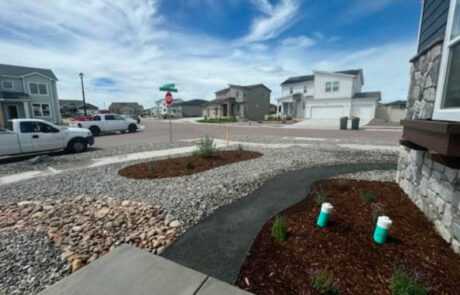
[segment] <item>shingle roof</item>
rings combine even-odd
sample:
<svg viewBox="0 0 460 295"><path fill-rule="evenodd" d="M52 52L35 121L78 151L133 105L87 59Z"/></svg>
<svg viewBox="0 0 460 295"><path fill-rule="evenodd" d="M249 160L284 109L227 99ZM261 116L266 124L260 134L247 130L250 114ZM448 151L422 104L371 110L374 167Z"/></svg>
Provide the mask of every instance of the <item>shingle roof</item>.
<svg viewBox="0 0 460 295"><path fill-rule="evenodd" d="M353 98L358 98L356 99L363 98L378 98L379 101L381 98L381 92L379 91L375 91L373 92L358 92L354 94Z"/></svg>
<svg viewBox="0 0 460 295"><path fill-rule="evenodd" d="M406 106L407 102L406 100L398 100L388 103L383 104L386 106L400 105L402 105Z"/></svg>
<svg viewBox="0 0 460 295"><path fill-rule="evenodd" d="M136 102L113 102L109 107L109 109L116 108L124 107L141 108L143 109L143 107Z"/></svg>
<svg viewBox="0 0 460 295"><path fill-rule="evenodd" d="M228 100L234 100L234 98L218 98L220 99L215 99L207 102L207 103L204 104L206 105L219 104L223 103Z"/></svg>
<svg viewBox="0 0 460 295"><path fill-rule="evenodd" d="M336 71L335 73L345 74L348 75L352 75L356 76L357 75L362 74L362 69L352 69L352 70Z"/></svg>
<svg viewBox="0 0 460 295"><path fill-rule="evenodd" d="M304 76L299 76L291 77L284 81L281 85L288 84L298 83L308 81L313 81L314 79L314 75L306 75Z"/></svg>
<svg viewBox="0 0 460 295"><path fill-rule="evenodd" d="M173 106L201 106L208 102L209 101L198 99L194 99L196 100L185 101L173 104L175 105Z"/></svg>
<svg viewBox="0 0 460 295"><path fill-rule="evenodd" d="M250 90L251 89L258 87L263 87L267 89L267 90L271 92L271 89L270 89L266 86L263 84L259 83L259 84L248 85L246 86L230 84L229 85L230 87L228 87L215 92L215 94L221 94L227 92L230 88L231 87L233 87Z"/></svg>
<svg viewBox="0 0 460 295"><path fill-rule="evenodd" d="M59 100L59 104L61 108L70 106L74 106L78 108L79 107L83 107L83 101L81 100ZM98 109L98 107L90 103L86 102L86 106L89 107L96 109Z"/></svg>
<svg viewBox="0 0 460 295"><path fill-rule="evenodd" d="M55 80L59 80L57 78L52 71L53 70L47 69L37 68L18 66L12 65L0 64L0 76L4 75L7 76L11 76L18 77L36 72Z"/></svg>
<svg viewBox="0 0 460 295"><path fill-rule="evenodd" d="M12 92L2 91L4 92L0 92L0 98L7 99L27 98L29 98L29 94L20 92Z"/></svg>

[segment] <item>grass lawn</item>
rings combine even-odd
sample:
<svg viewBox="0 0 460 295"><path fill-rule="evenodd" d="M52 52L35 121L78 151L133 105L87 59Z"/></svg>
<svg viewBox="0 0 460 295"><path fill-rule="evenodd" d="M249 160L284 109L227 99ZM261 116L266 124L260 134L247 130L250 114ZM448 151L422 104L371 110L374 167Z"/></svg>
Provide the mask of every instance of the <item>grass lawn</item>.
<svg viewBox="0 0 460 295"><path fill-rule="evenodd" d="M205 119L197 120L198 123L230 123L238 121L234 118L207 118L209 119Z"/></svg>

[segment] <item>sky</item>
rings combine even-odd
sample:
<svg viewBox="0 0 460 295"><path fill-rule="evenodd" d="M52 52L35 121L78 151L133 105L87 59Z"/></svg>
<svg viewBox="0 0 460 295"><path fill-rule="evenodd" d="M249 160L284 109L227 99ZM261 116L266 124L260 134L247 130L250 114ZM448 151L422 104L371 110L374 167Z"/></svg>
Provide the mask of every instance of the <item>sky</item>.
<svg viewBox="0 0 460 295"><path fill-rule="evenodd" d="M163 84L175 83L179 91L174 97L186 100L215 98L214 92L233 84L246 85L262 83L272 89L271 100L275 103L281 92L280 84L289 77L312 74L314 70L333 71L363 68L365 81L363 91L382 90L382 101L406 100L409 82L410 58L415 55L421 4L419 0L77 0L0 0L0 63L52 69L58 78L59 99L81 99L80 72L84 73L85 90L87 101L105 109L113 101L138 102L148 108L165 95L157 89Z"/></svg>

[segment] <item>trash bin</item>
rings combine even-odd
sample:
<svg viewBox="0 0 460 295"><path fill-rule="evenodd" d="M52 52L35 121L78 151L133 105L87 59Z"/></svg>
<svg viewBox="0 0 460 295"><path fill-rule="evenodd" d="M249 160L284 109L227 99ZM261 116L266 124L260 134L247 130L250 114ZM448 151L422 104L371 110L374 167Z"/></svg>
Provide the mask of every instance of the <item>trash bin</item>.
<svg viewBox="0 0 460 295"><path fill-rule="evenodd" d="M359 117L353 117L351 121L352 121L352 130L359 130L359 121L360 121Z"/></svg>
<svg viewBox="0 0 460 295"><path fill-rule="evenodd" d="M347 128L348 117L343 117L341 118L340 119L340 129L342 130L346 130Z"/></svg>

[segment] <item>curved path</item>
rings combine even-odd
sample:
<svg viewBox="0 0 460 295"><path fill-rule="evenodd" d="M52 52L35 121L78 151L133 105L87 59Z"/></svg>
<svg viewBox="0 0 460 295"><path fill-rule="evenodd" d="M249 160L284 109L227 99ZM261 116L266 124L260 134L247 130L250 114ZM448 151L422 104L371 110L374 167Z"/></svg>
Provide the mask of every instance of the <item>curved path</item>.
<svg viewBox="0 0 460 295"><path fill-rule="evenodd" d="M312 184L319 180L342 174L374 170L396 170L396 164L351 164L325 167L309 168L288 172L274 177L246 197L221 208L185 233L169 247L165 251L162 256L183 265L229 283L234 283L251 245L261 228L272 216L304 199L309 192Z"/></svg>

